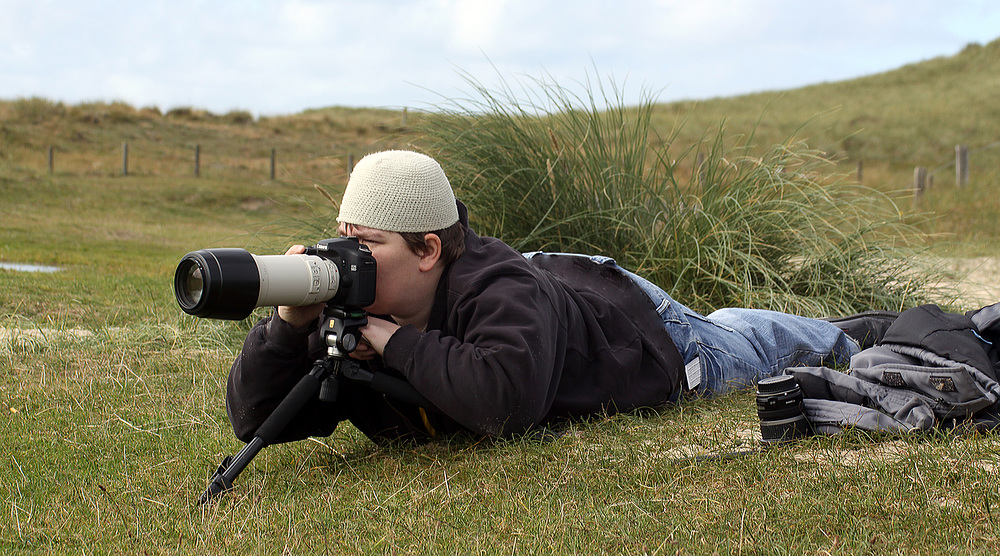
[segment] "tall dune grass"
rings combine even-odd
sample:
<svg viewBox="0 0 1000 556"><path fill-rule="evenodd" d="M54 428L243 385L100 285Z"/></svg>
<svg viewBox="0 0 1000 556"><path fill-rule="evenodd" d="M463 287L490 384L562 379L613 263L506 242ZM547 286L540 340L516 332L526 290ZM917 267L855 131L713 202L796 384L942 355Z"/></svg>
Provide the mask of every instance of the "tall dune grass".
<svg viewBox="0 0 1000 556"><path fill-rule="evenodd" d="M772 148L762 156L749 156L752 137L727 137L725 127L695 145L676 145L676 131L661 137L650 123L655 101L648 97L636 107L626 107L617 88L588 83L583 97L549 80L531 80L520 97L506 84L494 91L470 79L476 95L439 106L439 115L420 122L430 150L445 166L460 197L469 207L473 226L482 234L499 237L518 249L597 253L608 255L655 282L682 301L703 310L729 306L755 307L819 316L869 309L896 309L918 303L935 289L929 270L919 268L904 238L914 235L890 197L835 175L835 165L793 138ZM693 167L695 160L701 161L696 172L681 173L680 167Z"/></svg>

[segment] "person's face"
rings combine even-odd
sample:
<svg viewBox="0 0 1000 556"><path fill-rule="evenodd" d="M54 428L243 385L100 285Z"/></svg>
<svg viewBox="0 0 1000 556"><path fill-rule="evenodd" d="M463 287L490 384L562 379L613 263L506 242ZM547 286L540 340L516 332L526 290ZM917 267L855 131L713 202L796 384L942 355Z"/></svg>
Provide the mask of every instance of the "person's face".
<svg viewBox="0 0 1000 556"><path fill-rule="evenodd" d="M361 226L341 223L338 227L338 233L342 236L354 236L370 249L377 263L376 286L376 296L374 304L365 309L374 314L389 315L398 318L407 319L420 311L433 301L434 287L426 288L427 274L421 270L421 256L412 252L400 234Z"/></svg>

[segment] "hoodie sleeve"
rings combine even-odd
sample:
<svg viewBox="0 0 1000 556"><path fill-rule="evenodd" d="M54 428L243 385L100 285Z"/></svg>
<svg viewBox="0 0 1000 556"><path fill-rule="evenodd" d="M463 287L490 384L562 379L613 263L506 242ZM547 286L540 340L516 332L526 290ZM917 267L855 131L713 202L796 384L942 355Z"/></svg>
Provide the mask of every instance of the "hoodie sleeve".
<svg viewBox="0 0 1000 556"><path fill-rule="evenodd" d="M249 442L259 428L302 377L310 372L315 361L325 354L316 326L296 330L279 318L272 316L257 323L249 333L228 377L226 402L228 415L236 435L242 441ZM341 379L336 402L325 402L316 397L304 406L275 442L289 442L312 436L329 436L341 421L350 420L360 431L376 442L402 438L421 439L427 436L428 432L414 409L377 393L365 385Z"/></svg>
<svg viewBox="0 0 1000 556"><path fill-rule="evenodd" d="M439 409L462 425L478 433L492 435L522 431L542 421L552 402L563 363L566 341L565 324L560 317L563 311L532 274L500 276L456 300L447 317L448 335L437 330L422 332L411 326L403 327L392 336L384 351L384 362L388 367L396 369Z"/></svg>

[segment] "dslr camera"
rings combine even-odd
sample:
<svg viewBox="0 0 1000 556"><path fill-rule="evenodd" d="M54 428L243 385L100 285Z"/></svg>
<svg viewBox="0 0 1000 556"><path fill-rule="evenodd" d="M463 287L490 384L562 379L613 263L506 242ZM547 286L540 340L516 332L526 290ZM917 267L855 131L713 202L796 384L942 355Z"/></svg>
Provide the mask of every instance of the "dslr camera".
<svg viewBox="0 0 1000 556"><path fill-rule="evenodd" d="M231 248L206 249L190 252L182 258L175 272L174 283L175 296L180 306L186 313L203 318L241 320L249 316L257 307L274 306L302 306L325 302L329 305L346 308L360 309L374 303L376 287L376 262L369 249L352 237L323 239L300 255L254 255L243 249Z"/></svg>

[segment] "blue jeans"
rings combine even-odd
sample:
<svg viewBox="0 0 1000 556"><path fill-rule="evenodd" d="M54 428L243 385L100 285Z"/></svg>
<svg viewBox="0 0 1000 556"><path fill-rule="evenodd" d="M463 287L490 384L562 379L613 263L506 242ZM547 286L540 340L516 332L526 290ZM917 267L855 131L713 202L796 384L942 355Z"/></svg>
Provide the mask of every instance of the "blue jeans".
<svg viewBox="0 0 1000 556"><path fill-rule="evenodd" d="M694 376L689 374L689 384L699 383L695 389L699 394L712 395L753 386L759 379L774 375L789 367L800 366L846 365L860 349L856 342L845 335L841 329L829 322L772 311L755 309L721 309L704 316L679 303L653 283L620 267L609 257L588 256L595 263L613 265L636 283L654 303L664 325Z"/></svg>
<svg viewBox="0 0 1000 556"><path fill-rule="evenodd" d="M858 344L830 322L767 310L730 308L721 309L704 316L679 303L660 288L634 273L620 269L636 283L656 305L664 325L687 364L698 358L700 363L700 383L696 389L700 394L711 395L752 386L760 379L777 374L789 367L801 366L846 365L852 356L860 351Z"/></svg>

